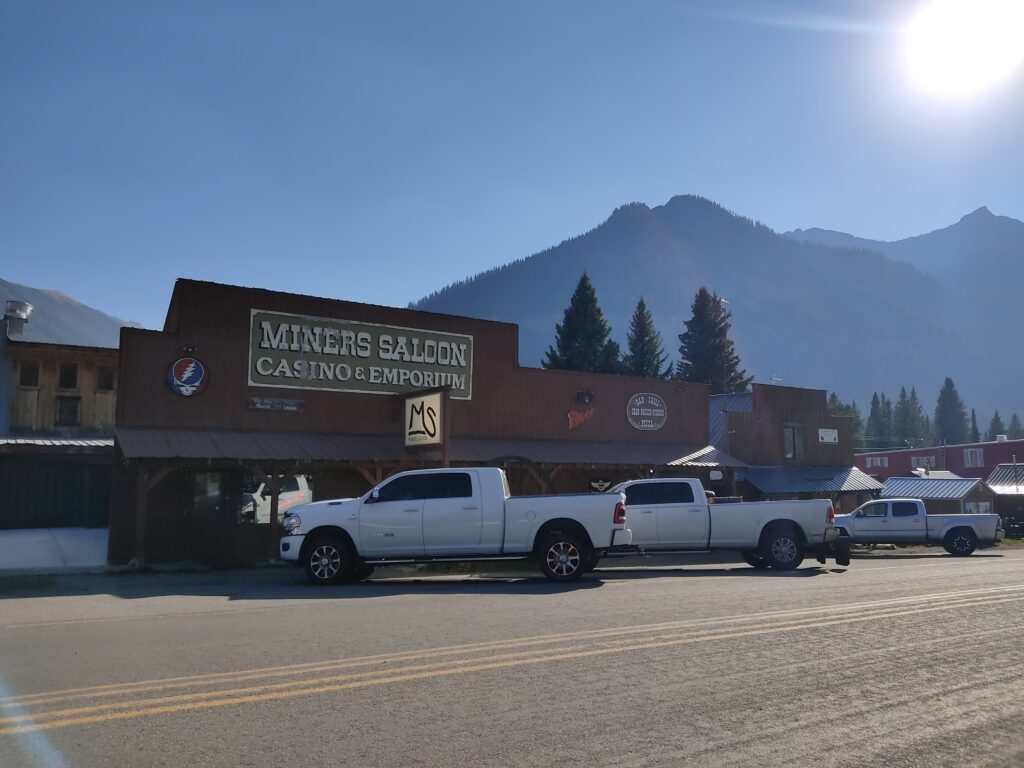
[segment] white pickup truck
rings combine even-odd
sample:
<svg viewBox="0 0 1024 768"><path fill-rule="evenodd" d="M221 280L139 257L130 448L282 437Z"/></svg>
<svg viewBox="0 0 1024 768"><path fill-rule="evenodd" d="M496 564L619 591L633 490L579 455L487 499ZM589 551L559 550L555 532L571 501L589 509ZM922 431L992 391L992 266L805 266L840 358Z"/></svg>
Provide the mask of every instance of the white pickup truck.
<svg viewBox="0 0 1024 768"><path fill-rule="evenodd" d="M303 566L311 583L332 584L368 577L377 565L449 561L535 559L546 577L556 581L571 581L593 567L601 555L611 549L629 547L630 540L622 494L587 494L511 497L504 472L494 467L406 471L392 476L359 498L315 502L291 509L283 518L284 535L279 544L280 557Z"/></svg>
<svg viewBox="0 0 1024 768"><path fill-rule="evenodd" d="M836 525L843 537L856 544L941 544L952 556L969 556L978 548L993 547L1005 537L1001 517L996 514L929 515L922 500L893 498L869 502L859 507L849 514L836 516Z"/></svg>
<svg viewBox="0 0 1024 768"><path fill-rule="evenodd" d="M239 514L241 522L268 523L270 519L271 503L270 493L265 484L261 481L254 491L243 494ZM299 504L313 502L313 494L307 477L303 475L295 475L287 478L283 484L279 493L278 510L280 515L284 514L287 510Z"/></svg>
<svg viewBox="0 0 1024 768"><path fill-rule="evenodd" d="M822 563L832 556L838 565L849 566L849 543L839 539L839 533L833 525L834 509L830 500L819 500L722 503L710 503L700 480L687 478L667 478L626 481L609 490L625 494L633 545L641 553L684 553L714 550L736 550L753 567L789 570L797 568L807 554L812 554Z"/></svg>

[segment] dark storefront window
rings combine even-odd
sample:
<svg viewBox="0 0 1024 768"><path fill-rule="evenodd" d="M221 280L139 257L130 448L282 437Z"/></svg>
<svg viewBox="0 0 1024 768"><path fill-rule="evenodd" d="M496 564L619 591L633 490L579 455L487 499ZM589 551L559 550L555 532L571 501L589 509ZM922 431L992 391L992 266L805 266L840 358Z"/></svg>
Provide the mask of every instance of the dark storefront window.
<svg viewBox="0 0 1024 768"><path fill-rule="evenodd" d="M38 388L39 384L39 361L21 361L19 364L19 371L18 386L28 388Z"/></svg>
<svg viewBox="0 0 1024 768"><path fill-rule="evenodd" d="M115 386L115 372L113 368L107 367L98 367L96 375L96 391L101 392L110 392L114 390Z"/></svg>
<svg viewBox="0 0 1024 768"><path fill-rule="evenodd" d="M75 427L80 425L80 397L62 396L57 398L57 409L55 425L58 427Z"/></svg>
<svg viewBox="0 0 1024 768"><path fill-rule="evenodd" d="M77 389L78 385L78 365L75 363L61 363L59 367L58 388L62 389L71 390Z"/></svg>
<svg viewBox="0 0 1024 768"><path fill-rule="evenodd" d="M803 459L804 455L801 430L798 426L786 426L783 428L784 434L784 459L791 461L798 461Z"/></svg>
<svg viewBox="0 0 1024 768"><path fill-rule="evenodd" d="M197 514L214 513L220 511L223 505L222 482L222 473L216 472L196 472L194 482L194 510Z"/></svg>

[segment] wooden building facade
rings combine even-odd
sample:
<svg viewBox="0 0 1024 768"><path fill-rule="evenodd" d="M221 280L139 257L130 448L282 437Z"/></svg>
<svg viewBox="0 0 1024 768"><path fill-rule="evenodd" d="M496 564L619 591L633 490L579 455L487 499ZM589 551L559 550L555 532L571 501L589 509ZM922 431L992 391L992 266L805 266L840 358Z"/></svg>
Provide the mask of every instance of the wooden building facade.
<svg viewBox="0 0 1024 768"><path fill-rule="evenodd" d="M195 559L221 563L267 556L277 550L274 527L247 522L242 510L258 501L260 487L277 503L288 477L306 476L318 499L357 495L398 470L439 464L504 466L515 493L587 491L629 478L672 475L698 476L722 494L734 491L733 469L742 464L708 444L708 400L706 386L681 382L530 368L519 366L517 325L186 280L176 282L163 331L122 328L116 425L116 458L109 558L114 562ZM443 448L407 449L404 399L410 392L446 387L449 431Z"/></svg>

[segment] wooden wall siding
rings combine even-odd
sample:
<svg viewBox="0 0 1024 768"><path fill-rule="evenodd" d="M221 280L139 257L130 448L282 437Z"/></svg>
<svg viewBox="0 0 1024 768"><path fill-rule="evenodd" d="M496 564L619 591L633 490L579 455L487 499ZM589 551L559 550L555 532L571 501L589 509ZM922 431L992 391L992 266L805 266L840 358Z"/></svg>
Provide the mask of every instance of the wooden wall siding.
<svg viewBox="0 0 1024 768"><path fill-rule="evenodd" d="M753 386L754 409L750 413L734 412L727 414L728 442L725 450L736 458L755 466L776 466L788 463L809 466L849 466L853 464L853 437L852 420L848 417L835 417L828 414L825 391L758 385ZM796 426L800 429L803 445L803 459L787 462L784 456L784 430L785 426ZM839 434L839 444L823 444L818 441L818 429L836 429Z"/></svg>
<svg viewBox="0 0 1024 768"><path fill-rule="evenodd" d="M707 409L706 386L620 376L520 368L517 362L518 328L512 325L442 315L184 281L178 281L168 318L169 333L122 328L120 384L116 423L127 426L365 434L400 434L401 428L400 399L389 396L247 386L250 308L469 334L474 337L473 400L452 400L452 434L485 437L600 440L644 440L702 446L707 442ZM205 391L191 398L178 397L165 383L167 367L189 347L208 369L209 383ZM639 391L661 394L669 408L669 419L661 430L642 432L631 427L626 417L627 401ZM299 414L248 410L248 397L303 399L305 410ZM575 429L569 430L568 411L594 409L593 417ZM578 388L593 391L593 402L587 405L575 402Z"/></svg>
<svg viewBox="0 0 1024 768"><path fill-rule="evenodd" d="M0 456L0 529L68 527L105 527L108 522L112 481L110 464L51 460L25 456Z"/></svg>
<svg viewBox="0 0 1024 768"><path fill-rule="evenodd" d="M39 362L39 386L34 389L18 386L17 372L11 406L10 426L12 434L41 434L82 435L110 434L113 430L116 406L118 350L54 345L19 344L14 343L9 346L12 359L17 363L21 361ZM58 396L80 396L79 415L79 427L60 427L56 425ZM77 387L73 389L58 388L60 363L76 363L78 367ZM113 368L115 372L115 391L96 391L97 371L99 367Z"/></svg>

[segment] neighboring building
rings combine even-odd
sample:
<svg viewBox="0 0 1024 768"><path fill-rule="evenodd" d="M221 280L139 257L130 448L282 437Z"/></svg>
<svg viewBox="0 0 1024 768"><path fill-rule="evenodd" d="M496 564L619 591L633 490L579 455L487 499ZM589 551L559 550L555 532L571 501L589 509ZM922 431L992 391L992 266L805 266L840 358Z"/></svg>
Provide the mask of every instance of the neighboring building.
<svg viewBox="0 0 1024 768"><path fill-rule="evenodd" d="M526 368L518 364L518 327L511 324L186 280L176 282L163 331L122 330L116 422L115 502L112 508L110 558L114 562L190 559L218 562L266 557L277 550L277 531L245 511L258 485L284 492L289 478L302 474L318 499L358 495L397 470L442 464L504 467L515 493L598 491L627 478L680 475L699 477L718 493L732 493L737 461L707 443L708 399L705 385L613 375ZM451 399L441 408L448 422L443 446L406 448L405 433L434 431L423 411L404 411L408 393L449 385Z"/></svg>
<svg viewBox="0 0 1024 768"><path fill-rule="evenodd" d="M113 450L113 425L117 388L118 350L22 341L19 334L31 315L32 307L21 302L9 302L0 329L0 528L23 528L106 525L109 512Z"/></svg>
<svg viewBox="0 0 1024 768"><path fill-rule="evenodd" d="M923 500L928 514L956 514L989 513L993 511L993 493L980 478L943 478L914 476L912 477L892 477L887 479L882 494L882 498L912 498Z"/></svg>
<svg viewBox="0 0 1024 768"><path fill-rule="evenodd" d="M1024 536L1024 464L1010 463L998 465L988 477L986 483L994 495L994 511L1003 517L1008 535Z"/></svg>
<svg viewBox="0 0 1024 768"><path fill-rule="evenodd" d="M750 393L715 395L709 398L709 439L714 446L748 465L736 470L736 478L745 497L761 499L831 498L838 509L849 511L881 490L882 485L853 467L853 423L851 418L829 415L826 391L769 385L753 384Z"/></svg>
<svg viewBox="0 0 1024 768"><path fill-rule="evenodd" d="M962 477L987 477L1001 464L1013 463L1015 456L1024 461L1024 440L998 439L994 441L950 445L927 448L908 448L857 454L854 459L857 467L883 482L893 476L901 477L908 476L916 469L950 471Z"/></svg>

